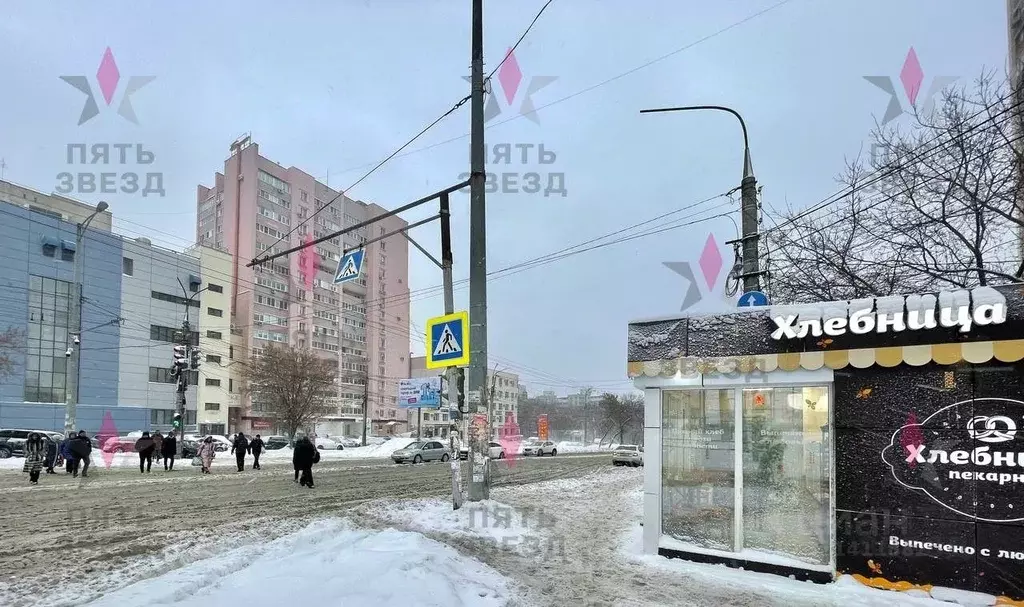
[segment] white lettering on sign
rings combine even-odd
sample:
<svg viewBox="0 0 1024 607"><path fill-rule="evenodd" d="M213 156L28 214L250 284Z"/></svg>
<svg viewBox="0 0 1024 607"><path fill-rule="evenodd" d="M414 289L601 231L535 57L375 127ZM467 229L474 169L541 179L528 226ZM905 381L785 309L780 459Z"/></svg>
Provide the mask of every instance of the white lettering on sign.
<svg viewBox="0 0 1024 607"><path fill-rule="evenodd" d="M860 308L854 309L851 301L846 317L822 317L821 310L793 313L792 308L784 315L772 316L777 327L770 336L776 340L823 336L837 336L845 334L894 333L910 330L932 329L937 327L958 328L961 333L968 333L974 325L983 326L1005 323L1007 316L1005 298L996 290L990 287L978 287L970 292L973 307L966 305L954 305L954 296L944 293L940 294L938 314L934 308L918 307L935 301L934 296L907 296L902 309L873 310ZM841 306L842 302L833 302Z"/></svg>

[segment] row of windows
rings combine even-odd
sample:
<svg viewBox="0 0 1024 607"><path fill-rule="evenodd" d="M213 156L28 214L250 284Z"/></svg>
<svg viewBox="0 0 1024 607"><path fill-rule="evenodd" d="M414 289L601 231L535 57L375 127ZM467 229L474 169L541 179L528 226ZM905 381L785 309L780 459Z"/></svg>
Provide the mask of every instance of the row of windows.
<svg viewBox="0 0 1024 607"><path fill-rule="evenodd" d="M181 330L177 328L155 325L151 325L151 330L150 339L154 341L160 341L170 343L178 343L178 336ZM194 346L199 346L199 332L192 331L190 334L190 344Z"/></svg>
<svg viewBox="0 0 1024 607"><path fill-rule="evenodd" d="M171 384L176 383L177 379L171 375L171 371L169 367L149 367L149 382L154 383L166 383ZM198 371L188 371L188 384L192 386L198 385L199 381Z"/></svg>
<svg viewBox="0 0 1024 607"><path fill-rule="evenodd" d="M263 330L256 330L253 334L254 338L283 343L288 341L287 335Z"/></svg>
<svg viewBox="0 0 1024 607"><path fill-rule="evenodd" d="M174 416L176 412L174 409L153 409L151 412L151 424L155 426L168 426L172 424ZM186 410L185 415L185 425L192 425L196 423L196 412L192 410Z"/></svg>
<svg viewBox="0 0 1024 607"><path fill-rule="evenodd" d="M287 293L289 289L287 284L282 282L277 281L270 278L262 277L256 277L256 284L275 290Z"/></svg>
<svg viewBox="0 0 1024 607"><path fill-rule="evenodd" d="M181 305L186 305L197 308L200 307L199 301L194 299L189 300L181 296L164 293L155 291L151 291L151 298Z"/></svg>
<svg viewBox="0 0 1024 607"><path fill-rule="evenodd" d="M281 213L280 214L260 206L258 211L261 216L274 220L286 225L290 225L290 218L288 214Z"/></svg>
<svg viewBox="0 0 1024 607"><path fill-rule="evenodd" d="M262 170L259 170L258 175L258 180L266 183L273 187L286 193L290 193L290 185L286 182Z"/></svg>
<svg viewBox="0 0 1024 607"><path fill-rule="evenodd" d="M284 310L288 309L289 305L287 301L276 299L272 297L261 295L256 295L255 299L257 303Z"/></svg>

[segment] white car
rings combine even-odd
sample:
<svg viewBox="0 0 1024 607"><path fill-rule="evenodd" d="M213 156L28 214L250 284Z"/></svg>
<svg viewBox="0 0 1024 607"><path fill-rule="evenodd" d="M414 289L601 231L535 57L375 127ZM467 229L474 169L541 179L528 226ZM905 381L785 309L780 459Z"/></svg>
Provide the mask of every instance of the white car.
<svg viewBox="0 0 1024 607"><path fill-rule="evenodd" d="M315 444L318 449L325 450L342 450L345 448L343 444L334 439L325 437L325 438L315 438Z"/></svg>
<svg viewBox="0 0 1024 607"><path fill-rule="evenodd" d="M346 448L350 448L357 447L361 446L361 439L347 437L343 437L340 441L342 445Z"/></svg>
<svg viewBox="0 0 1024 607"><path fill-rule="evenodd" d="M555 443L551 441L542 441L544 442L539 442L527 444L523 449L523 456L542 456L546 454L553 456L557 455L557 448Z"/></svg>
<svg viewBox="0 0 1024 607"><path fill-rule="evenodd" d="M620 466L624 465L629 466L636 467L644 465L643 450L643 446L633 445L619 445L613 452L612 462L616 466Z"/></svg>

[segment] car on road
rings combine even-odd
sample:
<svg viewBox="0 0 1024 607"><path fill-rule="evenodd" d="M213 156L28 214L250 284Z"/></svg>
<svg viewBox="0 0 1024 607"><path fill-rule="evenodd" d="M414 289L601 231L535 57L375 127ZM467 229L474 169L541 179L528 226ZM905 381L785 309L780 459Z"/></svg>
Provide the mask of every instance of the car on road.
<svg viewBox="0 0 1024 607"><path fill-rule="evenodd" d="M613 452L612 461L615 466L629 466L636 467L644 465L643 452L643 447L636 445L619 445Z"/></svg>
<svg viewBox="0 0 1024 607"><path fill-rule="evenodd" d="M401 463L410 462L415 464L427 461L439 460L443 462L448 461L449 457L447 450L441 442L437 441L425 441L421 442L414 442L401 449L397 450L392 453L392 459L397 463Z"/></svg>
<svg viewBox="0 0 1024 607"><path fill-rule="evenodd" d="M523 450L523 456L538 456L549 455L553 456L557 455L557 447L555 443L551 441L539 441L536 443L527 444Z"/></svg>
<svg viewBox="0 0 1024 607"><path fill-rule="evenodd" d="M488 442L488 457L492 459L505 459L506 453L501 444L497 442ZM459 460L468 460L469 451L468 447L461 447Z"/></svg>

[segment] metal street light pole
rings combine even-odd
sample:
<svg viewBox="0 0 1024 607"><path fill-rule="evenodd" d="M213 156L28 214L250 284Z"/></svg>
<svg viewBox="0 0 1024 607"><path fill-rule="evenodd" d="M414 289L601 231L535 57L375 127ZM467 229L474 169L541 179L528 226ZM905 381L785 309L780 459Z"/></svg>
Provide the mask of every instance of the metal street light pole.
<svg viewBox="0 0 1024 607"><path fill-rule="evenodd" d="M185 314L182 326L180 345L185 345L185 367L178 369L177 391L178 395L177 412L180 417L180 426L177 430L178 438L176 442L176 457L181 458L184 438L184 430L187 420L186 395L188 384L188 375L191 369L190 365L193 358L193 348L191 336L190 309L192 301L203 292L209 289L209 285L189 295L187 290L178 278L179 283L185 296Z"/></svg>
<svg viewBox="0 0 1024 607"><path fill-rule="evenodd" d="M108 208L108 202L100 201L96 206L94 211L82 222L76 225L76 240L74 256L74 279L71 296L71 323L67 353L67 370L65 384L66 399L65 406L65 435L74 431L76 420L76 411L79 394L81 325L82 291L82 278L84 265L83 250L83 243L86 230L94 217Z"/></svg>
<svg viewBox="0 0 1024 607"><path fill-rule="evenodd" d="M742 255L742 279L744 291L760 291L760 276L758 252L758 226L759 212L757 200L757 183L753 172L746 125L741 115L730 107L712 105L699 105L641 110L641 113L658 113L682 111L700 111L707 110L727 112L738 119L742 129L744 141L744 161L741 185Z"/></svg>

